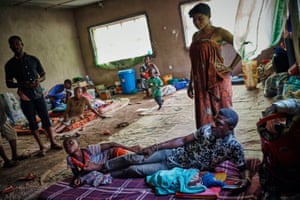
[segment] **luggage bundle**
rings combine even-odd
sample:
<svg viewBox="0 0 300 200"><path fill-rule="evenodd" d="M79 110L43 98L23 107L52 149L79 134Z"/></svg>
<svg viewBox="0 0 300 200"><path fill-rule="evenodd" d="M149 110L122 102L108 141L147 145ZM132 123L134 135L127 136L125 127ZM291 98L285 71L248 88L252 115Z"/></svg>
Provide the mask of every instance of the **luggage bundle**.
<svg viewBox="0 0 300 200"><path fill-rule="evenodd" d="M263 112L263 118L257 122L257 128L261 141L261 147L263 155L263 161L260 170L260 182L265 191L280 194L278 195L298 193L300 181L300 100L294 99L288 99L286 100L281 100L274 103Z"/></svg>

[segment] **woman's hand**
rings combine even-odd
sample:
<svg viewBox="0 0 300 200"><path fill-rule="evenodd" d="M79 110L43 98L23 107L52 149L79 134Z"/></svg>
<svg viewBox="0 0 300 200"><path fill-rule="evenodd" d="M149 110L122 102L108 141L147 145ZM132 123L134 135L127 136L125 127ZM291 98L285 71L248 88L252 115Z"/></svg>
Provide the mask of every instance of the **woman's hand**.
<svg viewBox="0 0 300 200"><path fill-rule="evenodd" d="M187 91L188 98L189 96L192 100L194 97L194 90L192 86L190 85L189 84Z"/></svg>

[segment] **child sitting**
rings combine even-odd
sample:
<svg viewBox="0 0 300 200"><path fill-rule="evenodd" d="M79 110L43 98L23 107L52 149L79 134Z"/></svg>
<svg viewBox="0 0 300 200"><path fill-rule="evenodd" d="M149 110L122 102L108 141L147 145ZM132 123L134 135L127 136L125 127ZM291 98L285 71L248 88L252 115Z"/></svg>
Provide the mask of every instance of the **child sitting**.
<svg viewBox="0 0 300 200"><path fill-rule="evenodd" d="M93 108L90 102L86 97L82 96L82 88L78 87L74 89L74 96L69 99L67 103L66 111L64 112L64 116L63 121L55 125L55 129L57 133L59 133L63 132L64 128L70 125L75 122L85 118L84 116L84 112L86 108L90 110L94 113L99 117L103 118L103 117L97 110ZM81 128L83 131L83 126Z"/></svg>
<svg viewBox="0 0 300 200"><path fill-rule="evenodd" d="M71 169L73 174L73 178L71 182L71 187L77 187L83 184L88 184L97 187L97 186L111 183L112 177L108 174L104 174L98 171L101 169L103 164L108 160L118 156L127 154L131 151L132 152L136 152L140 150L140 146L127 147L113 142L107 143L89 145L85 148L80 148L80 146L76 136L72 136L64 139L63 144L65 150L68 155L67 158L67 166Z"/></svg>

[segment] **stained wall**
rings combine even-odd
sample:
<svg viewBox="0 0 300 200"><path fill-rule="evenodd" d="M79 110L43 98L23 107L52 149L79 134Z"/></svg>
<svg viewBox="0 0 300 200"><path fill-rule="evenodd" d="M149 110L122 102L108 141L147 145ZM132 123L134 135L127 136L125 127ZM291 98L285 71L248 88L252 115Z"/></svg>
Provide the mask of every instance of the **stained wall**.
<svg viewBox="0 0 300 200"><path fill-rule="evenodd" d="M15 92L15 89L7 89L6 87L4 73L4 65L13 55L13 54L9 47L7 40L12 35L20 35L23 41L25 52L37 56L40 60L46 72L46 80L41 84L46 90L58 83L62 83L67 78L71 78L76 76L80 76L85 73L84 63L83 63L81 50L72 10L47 10L42 8L26 7L0 7L0 28L1 32L0 37L0 92L10 91Z"/></svg>

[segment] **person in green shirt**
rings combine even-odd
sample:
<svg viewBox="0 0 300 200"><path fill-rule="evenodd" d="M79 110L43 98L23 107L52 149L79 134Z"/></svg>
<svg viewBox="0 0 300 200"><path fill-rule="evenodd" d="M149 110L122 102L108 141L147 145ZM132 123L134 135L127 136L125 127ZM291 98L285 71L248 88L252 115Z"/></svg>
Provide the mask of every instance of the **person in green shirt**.
<svg viewBox="0 0 300 200"><path fill-rule="evenodd" d="M149 71L150 78L147 81L148 88L152 90L151 91L152 96L155 100L159 107L158 106L158 110L160 110L162 106L163 102L162 95L162 91L161 89L163 85L163 83L159 76L156 75L154 69L153 69Z"/></svg>

